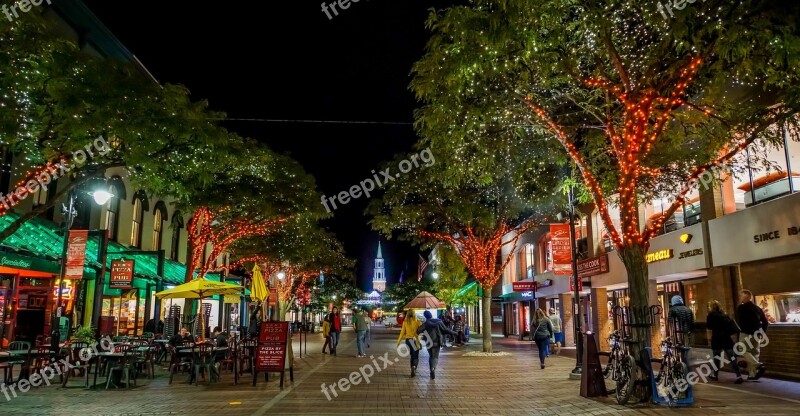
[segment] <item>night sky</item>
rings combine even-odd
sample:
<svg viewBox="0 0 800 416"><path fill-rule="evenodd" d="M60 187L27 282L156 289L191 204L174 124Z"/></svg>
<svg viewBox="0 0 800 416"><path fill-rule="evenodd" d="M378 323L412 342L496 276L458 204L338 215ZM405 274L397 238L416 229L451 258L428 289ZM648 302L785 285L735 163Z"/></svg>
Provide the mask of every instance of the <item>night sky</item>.
<svg viewBox="0 0 800 416"><path fill-rule="evenodd" d="M329 197L371 176L371 170L398 153L410 153L416 137L411 125L413 111L417 104L408 88L411 65L422 56L429 33L423 26L429 9L445 7L455 1L433 0L362 0L330 19L321 9L321 0L270 1L251 8L249 2L239 2L206 4L194 1L109 0L84 0L88 6L160 82L182 84L190 89L194 99L207 99L214 110L226 112L230 119L368 121L381 124L359 124L249 121L227 121L225 127L242 135L254 138L296 158L316 179L319 190ZM335 210L335 217L324 224L344 243L348 256L358 260L357 273L362 290L369 290L374 255L379 235L371 230L363 213L367 200L363 197ZM404 243L382 239L389 283L396 281L406 264L411 275L416 274L417 250Z"/></svg>

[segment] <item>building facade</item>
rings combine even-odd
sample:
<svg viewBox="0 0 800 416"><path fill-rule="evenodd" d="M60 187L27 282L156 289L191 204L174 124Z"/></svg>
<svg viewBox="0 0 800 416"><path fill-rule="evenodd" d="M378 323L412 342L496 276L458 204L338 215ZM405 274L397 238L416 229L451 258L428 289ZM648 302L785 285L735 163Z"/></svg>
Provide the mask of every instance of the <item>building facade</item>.
<svg viewBox="0 0 800 416"><path fill-rule="evenodd" d="M384 264L384 260L382 256L382 251L380 242L378 242L378 246L377 253L376 257L374 261L374 266L372 282L372 291L376 291L380 293L384 292L386 289L386 277Z"/></svg>

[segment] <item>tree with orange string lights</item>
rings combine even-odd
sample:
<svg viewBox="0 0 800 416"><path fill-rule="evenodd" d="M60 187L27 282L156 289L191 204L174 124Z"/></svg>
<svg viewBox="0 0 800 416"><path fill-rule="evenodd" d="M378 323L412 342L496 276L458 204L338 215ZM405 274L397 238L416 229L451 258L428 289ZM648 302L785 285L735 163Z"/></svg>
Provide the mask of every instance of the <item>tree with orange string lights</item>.
<svg viewBox="0 0 800 416"><path fill-rule="evenodd" d="M452 246L470 273L476 278L482 289L483 352L492 352L491 323L491 292L509 261L513 258L518 240L525 231L546 221L547 214L555 212L554 194L557 172L552 165L530 164L530 158L520 154L507 154L501 149L495 149L493 155L509 163L495 165L495 171L477 170L483 165L450 153L442 153L433 148L436 164L426 169L414 170L396 180L386 190L382 199L373 201L367 211L373 216L371 226L389 237L396 235L426 248L443 242ZM475 167L473 179L464 175L450 181L446 180L446 167L455 164ZM503 178L503 181L486 181L486 177ZM395 160L386 166L397 165Z"/></svg>
<svg viewBox="0 0 800 416"><path fill-rule="evenodd" d="M418 112L417 124L433 144L449 149L472 148L497 149L506 145L522 151L533 146L550 148L552 158L572 165L576 176L585 186L584 195L593 203L627 271L634 324L648 321L637 312L650 304L645 256L651 240L684 203L704 173L722 166L742 166L740 152L749 147L763 148L782 144L789 134L796 140L800 68L795 62L800 38L794 28L799 5L756 1L708 1L663 14L649 1L574 2L562 0L477 0L466 6L431 12L429 24L433 31L426 56L416 64L412 88L425 106ZM518 132L509 142L493 138L477 143L469 133L486 125L498 125ZM640 206L657 198L669 198L669 206L649 224L640 220ZM635 333L640 341L648 338L644 324ZM619 218L612 217L609 206L619 207Z"/></svg>

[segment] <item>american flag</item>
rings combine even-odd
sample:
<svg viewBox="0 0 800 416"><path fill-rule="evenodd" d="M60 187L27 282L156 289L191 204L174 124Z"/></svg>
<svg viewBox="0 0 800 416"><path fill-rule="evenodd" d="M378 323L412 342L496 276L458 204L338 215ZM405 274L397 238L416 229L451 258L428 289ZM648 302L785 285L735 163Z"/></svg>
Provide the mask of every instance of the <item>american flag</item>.
<svg viewBox="0 0 800 416"><path fill-rule="evenodd" d="M428 265L428 261L426 261L420 254L419 256L418 277L418 281L421 281L423 274L424 270L426 269Z"/></svg>

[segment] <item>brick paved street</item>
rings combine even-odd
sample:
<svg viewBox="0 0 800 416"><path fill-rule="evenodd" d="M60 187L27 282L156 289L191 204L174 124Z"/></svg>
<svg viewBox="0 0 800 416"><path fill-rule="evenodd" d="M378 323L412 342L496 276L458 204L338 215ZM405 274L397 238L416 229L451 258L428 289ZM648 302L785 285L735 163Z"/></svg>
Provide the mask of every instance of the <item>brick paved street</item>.
<svg viewBox="0 0 800 416"><path fill-rule="evenodd" d="M796 414L800 384L767 380L759 383L759 394L750 393L756 383L734 386L728 374L720 384L696 388L697 405L690 409L670 409L658 407L624 407L616 405L611 399L591 400L578 396L579 382L568 380L567 374L574 365L574 359L552 356L545 371L535 366L535 352L527 343L497 338L497 350L513 353L505 357L462 357L465 348L444 349L442 353L436 380L430 380L427 368L427 353L421 353L421 370L416 378L410 378L407 359L399 359L393 344L398 331L375 328L369 350L382 370L374 375L368 384L361 382L345 391L336 391L337 397L330 393L330 401L321 390L321 383L332 385L373 360L356 358L354 336L349 329L343 334L338 357L320 354L320 334L309 335L309 354L300 359L295 341L296 366L294 383L290 383L281 391L275 376L253 388L249 383L234 386L230 374L218 384L186 385L184 376L178 376L174 384L169 386L163 370L154 381L139 379L139 386L129 391L89 391L82 388L80 380L71 381L67 390L54 387L37 388L8 402L0 395L0 414L5 415L228 415L357 414L405 415L490 415L674 414L697 415L765 415ZM480 350L479 339L474 338L466 351ZM387 352L391 366L377 358ZM770 395L766 393L772 384L778 391ZM795 399L779 399L781 395Z"/></svg>

